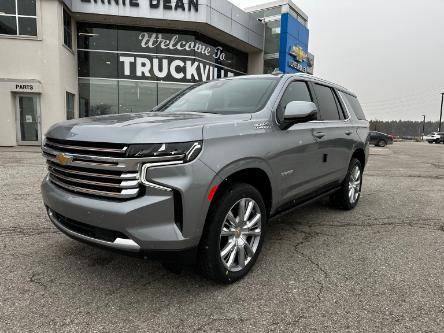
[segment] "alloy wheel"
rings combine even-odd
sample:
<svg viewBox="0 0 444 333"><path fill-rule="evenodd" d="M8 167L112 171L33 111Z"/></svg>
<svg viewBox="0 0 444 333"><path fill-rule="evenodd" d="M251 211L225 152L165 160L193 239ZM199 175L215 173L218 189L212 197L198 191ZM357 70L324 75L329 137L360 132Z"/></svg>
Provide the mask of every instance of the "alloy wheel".
<svg viewBox="0 0 444 333"><path fill-rule="evenodd" d="M258 248L261 237L261 212L257 203L252 198L242 198L232 206L226 216L221 229L220 240L220 256L225 267L230 271L234 272L242 270L251 260L254 256Z"/></svg>
<svg viewBox="0 0 444 333"><path fill-rule="evenodd" d="M357 201L360 195L361 189L361 179L362 175L360 167L356 164L350 175L349 184L349 194L348 192L350 203L353 204Z"/></svg>

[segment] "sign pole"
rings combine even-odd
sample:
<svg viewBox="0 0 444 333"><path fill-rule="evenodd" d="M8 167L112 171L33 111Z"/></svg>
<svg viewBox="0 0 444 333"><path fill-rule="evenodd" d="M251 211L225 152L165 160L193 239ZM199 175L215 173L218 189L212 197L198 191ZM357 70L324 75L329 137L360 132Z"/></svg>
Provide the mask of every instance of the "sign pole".
<svg viewBox="0 0 444 333"><path fill-rule="evenodd" d="M442 120L443 107L444 99L444 93L441 93L442 97L441 104L440 119L439 124L438 132L441 132Z"/></svg>

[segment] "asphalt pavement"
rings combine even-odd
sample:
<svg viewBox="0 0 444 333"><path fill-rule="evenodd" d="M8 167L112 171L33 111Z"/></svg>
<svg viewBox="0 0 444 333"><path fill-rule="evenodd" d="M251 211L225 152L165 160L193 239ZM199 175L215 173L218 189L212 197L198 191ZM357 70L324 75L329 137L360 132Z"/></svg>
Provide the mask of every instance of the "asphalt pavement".
<svg viewBox="0 0 444 333"><path fill-rule="evenodd" d="M147 332L270 332L275 331L298 332L444 332L444 145L430 145L423 143L396 143L386 148L372 148L369 163L365 172L362 198L357 208L349 213L335 209L324 200L299 209L270 225L261 256L250 274L238 283L227 286L218 285L199 276L190 268L178 275L165 271L160 263L122 256L82 244L68 238L55 229L48 220L41 200L39 184L45 173L45 163L38 150L31 148L0 148L0 331L9 332L39 331L76 332L142 331Z"/></svg>

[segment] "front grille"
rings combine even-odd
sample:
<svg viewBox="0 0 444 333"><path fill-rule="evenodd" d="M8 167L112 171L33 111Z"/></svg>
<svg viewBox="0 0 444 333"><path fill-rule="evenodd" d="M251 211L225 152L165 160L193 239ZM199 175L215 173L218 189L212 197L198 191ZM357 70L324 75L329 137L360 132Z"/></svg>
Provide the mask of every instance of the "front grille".
<svg viewBox="0 0 444 333"><path fill-rule="evenodd" d="M140 160L125 157L127 146L115 144L96 143L65 140L58 140L47 138L43 150L44 156L47 160L50 181L58 186L70 191L96 196L118 199L130 199L138 196L140 192L139 176L138 171ZM60 160L60 155L64 158Z"/></svg>

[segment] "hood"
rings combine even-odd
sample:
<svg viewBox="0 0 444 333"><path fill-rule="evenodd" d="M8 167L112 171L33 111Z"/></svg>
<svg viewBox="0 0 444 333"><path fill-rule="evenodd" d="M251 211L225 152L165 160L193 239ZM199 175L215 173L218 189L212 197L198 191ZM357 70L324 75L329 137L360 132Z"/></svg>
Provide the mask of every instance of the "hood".
<svg viewBox="0 0 444 333"><path fill-rule="evenodd" d="M146 112L144 113L123 114L117 115L101 116L72 120L59 123L51 127L45 135L50 138L66 140L96 142L119 143L131 144L132 143L154 143L185 142L189 141L202 140L203 125L211 124L243 121L252 119L250 114L223 115L199 113L177 113L155 112Z"/></svg>

